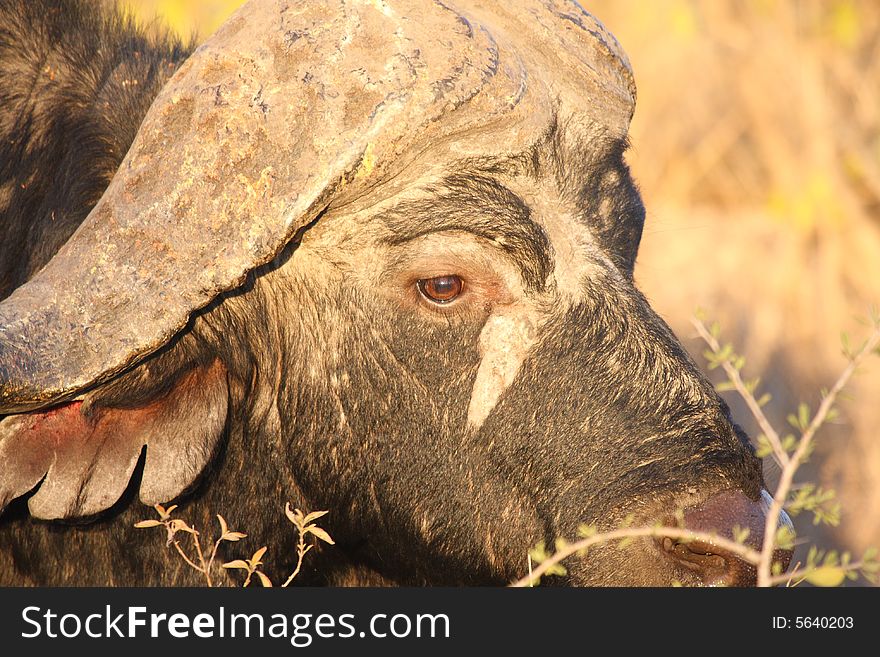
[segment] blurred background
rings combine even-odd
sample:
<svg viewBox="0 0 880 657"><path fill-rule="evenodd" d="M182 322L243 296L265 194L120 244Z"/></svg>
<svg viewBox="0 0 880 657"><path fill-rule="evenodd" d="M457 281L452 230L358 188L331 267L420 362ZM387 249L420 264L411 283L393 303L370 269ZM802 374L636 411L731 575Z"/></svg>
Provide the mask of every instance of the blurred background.
<svg viewBox="0 0 880 657"><path fill-rule="evenodd" d="M849 333L854 344L869 331L857 318L866 316L871 304L880 304L880 4L874 0L662 0L582 0L585 7L607 25L630 55L639 91L629 159L644 196L649 215L636 275L640 286L702 364L702 347L688 321L698 306L722 324L723 336L747 357L746 376L762 375L762 389L774 396L766 411L779 431L786 431L785 417L803 400L816 409L822 388L831 386L846 363L841 351L841 332ZM798 534L821 546L859 551L880 541L880 358L873 358L851 387L838 420L820 433L817 451L797 477L836 489L844 510L839 528L815 528L808 516L796 518ZM131 8L145 21L160 16L184 37L209 35L241 2L237 0L134 0ZM738 420L755 436L758 432L743 404L725 392ZM774 485L779 470L767 463L767 480Z"/></svg>

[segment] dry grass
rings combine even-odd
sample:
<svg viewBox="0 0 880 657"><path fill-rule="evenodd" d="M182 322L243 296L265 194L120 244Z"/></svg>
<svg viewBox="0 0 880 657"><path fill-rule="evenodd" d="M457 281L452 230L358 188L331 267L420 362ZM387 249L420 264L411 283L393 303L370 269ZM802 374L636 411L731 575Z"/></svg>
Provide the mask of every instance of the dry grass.
<svg viewBox="0 0 880 657"><path fill-rule="evenodd" d="M584 6L606 23L630 55L639 87L639 103L632 129L632 166L644 192L649 218L637 275L648 296L684 339L694 336L688 320L697 305L720 319L729 338L751 359L747 369L764 374L764 383L777 402L767 411L778 424L801 399L817 404L816 391L833 379L845 362L839 348L841 331L863 334L852 318L880 299L880 4L869 0L726 0L645 2L636 0L583 0ZM880 403L880 376L876 365L852 384L854 402L844 406L841 424L829 428L824 447L804 469L804 478L816 478L839 491L844 513L840 528L818 538L829 546L858 551L880 542ZM183 33L209 33L238 4L238 0L139 0L134 8L142 17L161 12ZM746 409L731 396L737 416L753 431ZM816 537L816 530L805 525L798 533ZM770 464L767 476L773 486L778 475ZM701 347L697 340L687 341L697 353Z"/></svg>

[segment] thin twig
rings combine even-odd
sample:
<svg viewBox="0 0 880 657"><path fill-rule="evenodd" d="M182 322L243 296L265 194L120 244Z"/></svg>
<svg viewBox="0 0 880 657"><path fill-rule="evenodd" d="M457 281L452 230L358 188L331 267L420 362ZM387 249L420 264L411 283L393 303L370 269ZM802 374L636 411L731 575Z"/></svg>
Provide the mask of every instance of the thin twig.
<svg viewBox="0 0 880 657"><path fill-rule="evenodd" d="M860 570L865 563L862 559L845 565L831 566L825 566L821 565L812 567L796 568L791 571L777 575L774 575L769 578L769 586L774 586L782 583L786 583L799 578L802 578L817 570L830 567L835 568L839 568L846 572Z"/></svg>
<svg viewBox="0 0 880 657"><path fill-rule="evenodd" d="M290 584L300 572L304 557L311 547L312 546L305 546L304 533L300 528L298 528L299 534L299 538L297 550L298 554L298 561L294 570L284 583L283 582L282 587L288 587Z"/></svg>
<svg viewBox="0 0 880 657"><path fill-rule="evenodd" d="M787 465L789 458L784 449L780 437L767 418L758 402L741 377L740 373L727 358L719 363L737 392L747 405L771 447L775 459L782 468ZM710 348L714 354L719 354L723 348L701 320L693 318L692 323L700 336Z"/></svg>
<svg viewBox="0 0 880 657"><path fill-rule="evenodd" d="M531 573L514 582L511 586L516 587L524 587L533 585L544 574L555 565L572 555L597 544L621 539L643 537L667 538L685 541L705 541L729 551L750 563L758 565L762 554L747 546L711 533L699 532L671 527L656 526L648 527L621 529L593 535L568 545L540 563Z"/></svg>
<svg viewBox="0 0 880 657"><path fill-rule="evenodd" d="M858 352L851 359L848 365L822 401L818 410L807 428L802 434L794 452L783 468L779 483L774 494L772 503L766 519L760 562L758 564L758 586L771 586L773 578L771 571L772 555L776 539L779 517L792 485L795 473L808 451L815 435L824 422L839 394L849 381L863 360L880 346L880 325L875 325L874 331Z"/></svg>
<svg viewBox="0 0 880 657"><path fill-rule="evenodd" d="M221 537L214 543L212 551L206 568L210 571L212 568L219 546L223 540L222 534Z"/></svg>
<svg viewBox="0 0 880 657"><path fill-rule="evenodd" d="M175 539L173 542L174 547L187 564L197 571L204 573L203 569L192 561L186 554L180 545L178 540Z"/></svg>
<svg viewBox="0 0 880 657"><path fill-rule="evenodd" d="M791 489L794 475L810 447L817 431L822 426L839 394L849 381L865 357L876 350L880 344L880 324L875 324L874 331L840 376L823 400L808 427L804 430L793 454L789 456L785 451L778 434L772 426L752 393L744 383L737 368L727 358L719 362L734 387L747 404L771 446L778 462L782 465L782 473L766 521L760 552L740 543L712 534L668 527L650 527L623 529L594 535L570 544L559 550L510 586L516 587L532 586L555 565L574 554L600 543L635 537L663 537L686 541L703 540L730 551L758 568L758 586L772 586L804 575L814 569L796 569L792 572L775 575L771 573L779 519L783 505ZM700 336L716 355L722 351L721 346L700 320L693 320L694 325ZM861 561L841 566L846 572L861 568Z"/></svg>
<svg viewBox="0 0 880 657"><path fill-rule="evenodd" d="M193 526L192 538L195 544L198 557L202 567L200 570L204 573L208 588L213 586L210 574L207 567L200 544L199 535Z"/></svg>

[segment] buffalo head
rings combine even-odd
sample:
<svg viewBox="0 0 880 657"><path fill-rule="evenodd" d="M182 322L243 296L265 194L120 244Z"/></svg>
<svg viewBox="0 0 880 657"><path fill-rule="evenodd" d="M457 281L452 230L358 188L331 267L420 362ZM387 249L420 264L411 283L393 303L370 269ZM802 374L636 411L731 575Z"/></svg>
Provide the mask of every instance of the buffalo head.
<svg viewBox="0 0 880 657"><path fill-rule="evenodd" d="M182 498L196 510L223 512L247 527L280 534L265 508L286 499L334 511L329 524L348 563L385 581L405 583L504 583L524 574L530 546L574 533L581 522L614 528L631 516L638 522L664 522L680 507L695 528L761 526L761 465L717 394L634 285L633 270L644 221L643 205L623 159L636 92L628 61L613 37L574 2L543 0L499 3L384 0L335 2L266 0L250 2L191 56L158 95L119 171L89 216L50 262L0 306L0 505L29 494L30 515L48 520L123 514L133 490L147 505ZM577 584L743 583L749 579L735 559L667 549L649 541L599 548L571 566L568 581ZM138 581L167 581L141 572Z"/></svg>

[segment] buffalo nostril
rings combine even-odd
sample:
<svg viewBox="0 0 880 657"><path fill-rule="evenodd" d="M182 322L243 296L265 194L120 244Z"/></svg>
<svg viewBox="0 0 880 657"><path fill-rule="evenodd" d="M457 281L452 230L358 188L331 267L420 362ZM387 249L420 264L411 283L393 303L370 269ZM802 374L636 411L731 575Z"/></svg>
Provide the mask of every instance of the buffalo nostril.
<svg viewBox="0 0 880 657"><path fill-rule="evenodd" d="M758 551L762 546L766 516L772 499L767 492L762 490L758 500L751 500L741 491L728 490L717 494L701 504L684 511L684 528L694 531L715 534L731 540L734 536L734 528L747 529L749 533L744 544ZM662 551L682 569L696 576L703 585L742 586L755 586L757 582L757 568L733 552L710 541L677 541L664 537L658 541ZM777 549L773 555L773 561L780 564L783 572L789 567L793 551ZM787 515L783 513L777 525L791 525Z"/></svg>
<svg viewBox="0 0 880 657"><path fill-rule="evenodd" d="M707 542L701 541L683 542L665 538L661 544L665 553L678 563L680 567L696 576L703 585L712 586L735 586L740 587L755 586L757 582L757 570L755 566L729 551Z"/></svg>

